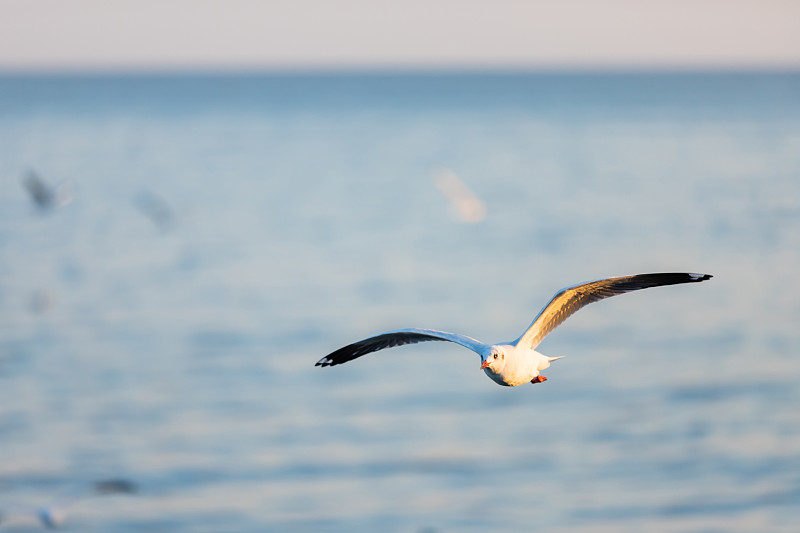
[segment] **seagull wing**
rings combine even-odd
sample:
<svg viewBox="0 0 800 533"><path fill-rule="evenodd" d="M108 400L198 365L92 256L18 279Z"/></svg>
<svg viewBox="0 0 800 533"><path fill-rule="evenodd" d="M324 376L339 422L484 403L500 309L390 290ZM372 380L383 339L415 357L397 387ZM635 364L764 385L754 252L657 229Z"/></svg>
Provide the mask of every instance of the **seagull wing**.
<svg viewBox="0 0 800 533"><path fill-rule="evenodd" d="M112 479L106 479L95 481L92 486L93 494L98 495L125 494L133 494L137 492L137 488L136 484L126 479L116 478Z"/></svg>
<svg viewBox="0 0 800 533"><path fill-rule="evenodd" d="M23 181L24 186L35 202L40 207L48 207L53 199L53 193L49 186L36 174L33 172L29 172L25 177Z"/></svg>
<svg viewBox="0 0 800 533"><path fill-rule="evenodd" d="M433 330L409 328L382 333L372 337L361 340L337 350L319 360L315 366L333 366L347 362L367 354L387 348L428 341L447 341L459 344L479 354L487 346L474 339L463 335Z"/></svg>
<svg viewBox="0 0 800 533"><path fill-rule="evenodd" d="M712 278L707 274L683 273L650 273L597 280L570 286L560 290L540 312L526 331L514 344L534 348L553 330L578 310L591 303L610 297L629 292L652 287L696 282L700 282Z"/></svg>

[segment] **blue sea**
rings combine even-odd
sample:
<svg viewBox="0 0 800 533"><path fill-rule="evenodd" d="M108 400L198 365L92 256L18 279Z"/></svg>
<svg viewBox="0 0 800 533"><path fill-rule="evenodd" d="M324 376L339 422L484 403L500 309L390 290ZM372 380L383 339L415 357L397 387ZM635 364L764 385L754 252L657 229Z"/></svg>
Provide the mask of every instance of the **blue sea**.
<svg viewBox="0 0 800 533"><path fill-rule="evenodd" d="M0 507L2 531L38 531L42 526L19 509L47 505L75 487L110 478L135 482L138 493L87 498L68 508L63 531L106 532L572 532L797 532L800 514L800 74L795 73L329 73L194 75L0 75ZM651 289L591 304L554 331L538 350L563 359L552 364L544 384L500 388L482 373L478 356L453 343L426 343L383 351L332 369L313 364L340 346L385 330L414 326L452 331L492 343L514 340L560 287L603 277L658 271L708 272L715 277L705 283ZM437 185L440 175L454 176L484 211L469 220ZM39 205L26 188L33 176L53 194Z"/></svg>

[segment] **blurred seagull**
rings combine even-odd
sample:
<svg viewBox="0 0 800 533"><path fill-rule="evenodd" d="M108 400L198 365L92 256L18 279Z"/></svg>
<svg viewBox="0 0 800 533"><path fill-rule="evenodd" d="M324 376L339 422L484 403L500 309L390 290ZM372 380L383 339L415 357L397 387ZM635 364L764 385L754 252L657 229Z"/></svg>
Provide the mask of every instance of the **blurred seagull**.
<svg viewBox="0 0 800 533"><path fill-rule="evenodd" d="M440 169L433 173L432 178L436 186L450 202L452 216L459 221L469 223L476 223L482 221L486 216L486 207L483 201L473 193L463 181L452 171L448 169Z"/></svg>
<svg viewBox="0 0 800 533"><path fill-rule="evenodd" d="M137 206L160 230L165 231L169 229L174 223L175 219L173 211L169 205L164 199L152 192L147 191L140 194L136 201Z"/></svg>
<svg viewBox="0 0 800 533"><path fill-rule="evenodd" d="M71 184L67 180L52 188L46 183L34 172L30 170L23 180L23 185L30 195L35 204L42 209L52 209L64 206L71 202L73 197L72 188Z"/></svg>
<svg viewBox="0 0 800 533"><path fill-rule="evenodd" d="M315 366L332 366L344 363L372 352L387 348L426 341L447 341L459 344L477 353L481 358L481 368L495 382L504 386L516 386L526 383L540 383L548 379L539 372L549 367L551 362L563 357L548 357L534 350L548 334L574 313L586 305L612 296L647 288L668 285L699 282L710 279L712 275L691 273L650 273L597 280L570 286L560 290L540 312L526 331L515 341L503 344L488 345L464 335L426 329L409 328L386 332L354 343L337 350L319 360Z"/></svg>
<svg viewBox="0 0 800 533"><path fill-rule="evenodd" d="M63 496L51 504L39 507L18 505L14 506L12 511L5 514L0 513L0 525L8 517L25 516L34 517L44 526L50 529L55 529L61 526L66 518L66 512L69 507L92 496L119 494L133 494L137 492L137 488L135 484L127 480L121 479L109 479L95 482L91 485L71 494Z"/></svg>

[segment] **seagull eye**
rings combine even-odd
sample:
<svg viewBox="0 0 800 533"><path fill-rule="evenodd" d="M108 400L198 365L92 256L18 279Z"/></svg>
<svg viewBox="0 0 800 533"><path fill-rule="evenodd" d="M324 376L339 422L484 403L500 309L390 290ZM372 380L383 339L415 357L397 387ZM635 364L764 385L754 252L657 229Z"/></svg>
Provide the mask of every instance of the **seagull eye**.
<svg viewBox="0 0 800 533"><path fill-rule="evenodd" d="M496 352L494 355L494 359L497 359L498 358L498 354Z"/></svg>

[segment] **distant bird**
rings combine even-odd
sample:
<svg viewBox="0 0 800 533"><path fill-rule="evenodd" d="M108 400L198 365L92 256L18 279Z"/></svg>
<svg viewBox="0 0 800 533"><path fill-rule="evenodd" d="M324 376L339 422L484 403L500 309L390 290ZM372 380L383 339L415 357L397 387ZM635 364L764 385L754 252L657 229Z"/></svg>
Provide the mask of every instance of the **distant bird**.
<svg viewBox="0 0 800 533"><path fill-rule="evenodd" d="M173 210L165 200L152 192L147 191L140 194L136 201L138 207L160 230L165 231L172 227L175 221Z"/></svg>
<svg viewBox="0 0 800 533"><path fill-rule="evenodd" d="M448 169L439 169L431 175L435 185L450 202L451 213L454 218L459 221L469 223L476 223L482 221L486 216L486 207L483 201L471 191L465 183L452 171Z"/></svg>
<svg viewBox="0 0 800 533"><path fill-rule="evenodd" d="M551 362L563 357L548 357L534 350L546 336L575 312L589 304L613 296L650 287L698 282L710 279L712 275L689 273L651 273L597 280L570 286L560 290L540 312L526 331L514 342L491 345L484 344L468 336L434 330L410 328L386 332L354 343L337 350L319 360L315 366L333 366L347 362L372 352L387 348L426 341L450 341L461 345L477 353L481 358L481 368L496 383L506 386L516 386L526 383L540 383L548 379L539 372L549 367Z"/></svg>
<svg viewBox="0 0 800 533"><path fill-rule="evenodd" d="M41 209L45 210L57 208L65 205L71 202L73 197L72 186L67 180L52 188L46 183L34 172L30 170L23 179L23 185L30 195L35 204Z"/></svg>
<svg viewBox="0 0 800 533"><path fill-rule="evenodd" d="M44 526L50 529L56 529L65 522L67 509L77 503L90 497L117 494L133 494L137 492L137 488L135 484L127 480L121 479L109 479L96 482L76 492L65 495L54 502L40 507L32 506L16 505L7 513L0 512L0 526L4 521L4 519L12 517L24 517L35 518Z"/></svg>
<svg viewBox="0 0 800 533"><path fill-rule="evenodd" d="M133 494L138 491L137 487L133 482L123 479L109 479L105 480L96 481L93 486L94 490L94 494L99 495L122 494Z"/></svg>

